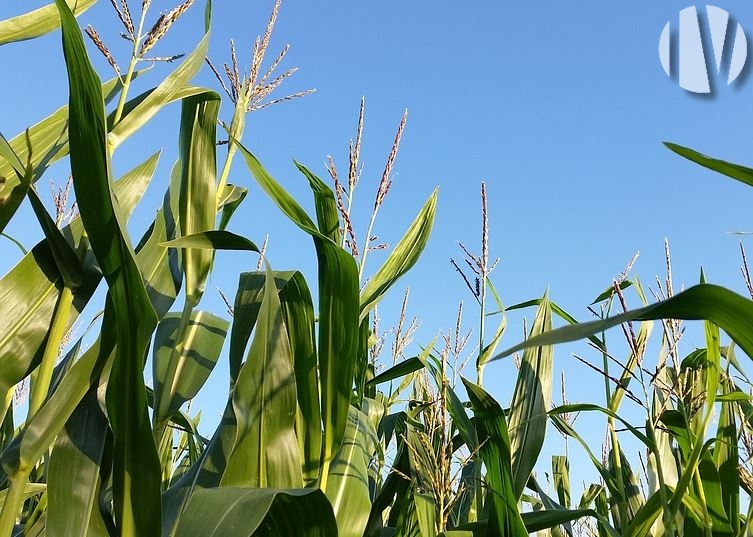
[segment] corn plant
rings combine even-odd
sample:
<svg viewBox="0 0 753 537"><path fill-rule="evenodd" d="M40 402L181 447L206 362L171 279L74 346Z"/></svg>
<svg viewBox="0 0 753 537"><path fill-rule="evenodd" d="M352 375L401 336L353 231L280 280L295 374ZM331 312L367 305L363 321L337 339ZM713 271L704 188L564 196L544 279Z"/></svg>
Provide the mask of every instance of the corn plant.
<svg viewBox="0 0 753 537"><path fill-rule="evenodd" d="M132 98L128 90L151 49L193 3L189 0L163 15L147 30L148 2L142 2L138 21L126 2L112 2L133 47L127 68L121 69L95 28L85 31L116 72L117 78L103 84L89 62L82 35L69 5L62 1L0 24L2 44L32 38L61 26L70 92L69 104L12 140L0 139L2 229L27 196L45 236L0 282L6 331L0 343L3 365L3 501L0 516L0 534L97 535L361 535L372 507L367 475L380 421L376 393L365 394L369 314L391 286L415 264L430 235L437 196L433 194L380 268L361 290L359 280L364 268L340 242L340 220L335 193L304 165L297 165L314 192L316 221L273 179L243 143L244 115L274 101L264 100L291 72L270 80L282 54L265 74L260 71L280 2L276 3L264 36L255 42L250 78L241 79L233 50L229 96L236 110L227 131L230 146L221 167L216 160L221 96L210 89L189 85L206 58L212 5L207 3L204 38L173 72L149 91ZM261 189L313 240L318 260L317 305L301 272L273 270L266 259L258 271L241 273L230 321L198 308L218 249L237 249L262 253L252 241L225 230L247 189L227 183L230 164L239 151ZM158 152L117 180L111 174L117 146L141 129L160 109L176 101L181 103L177 161L172 169L162 208L135 247L124 224L157 170ZM230 372L227 406L212 438L203 438L186 409L220 357L228 331ZM33 186L53 162L68 157L80 216L61 229L49 215ZM80 339L58 360L66 335L104 278L107 292L97 339L87 350ZM30 378L31 392L27 417L17 429L11 404L15 385ZM150 346L154 386L144 384L144 368ZM390 163L378 195L380 205L388 189ZM171 311L182 292L182 308Z"/></svg>

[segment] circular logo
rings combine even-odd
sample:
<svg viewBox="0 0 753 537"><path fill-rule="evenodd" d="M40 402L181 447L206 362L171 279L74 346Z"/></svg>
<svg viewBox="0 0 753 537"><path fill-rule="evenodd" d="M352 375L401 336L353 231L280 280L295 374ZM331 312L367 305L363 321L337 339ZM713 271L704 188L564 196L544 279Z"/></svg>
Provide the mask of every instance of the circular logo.
<svg viewBox="0 0 753 537"><path fill-rule="evenodd" d="M679 11L679 27L677 40L672 39L669 21L667 22L661 34L659 45L659 55L662 66L667 76L671 76L670 59L673 45L677 47L678 58L679 84L683 89L694 93L707 94L711 92L706 59L707 48L702 37L700 20L695 6L691 6ZM708 31L711 41L717 76L721 73L728 33L730 37L732 50L727 73L727 85L731 84L741 74L747 59L747 38L740 24L736 24L734 28L729 28L730 18L729 13L718 7L706 5Z"/></svg>

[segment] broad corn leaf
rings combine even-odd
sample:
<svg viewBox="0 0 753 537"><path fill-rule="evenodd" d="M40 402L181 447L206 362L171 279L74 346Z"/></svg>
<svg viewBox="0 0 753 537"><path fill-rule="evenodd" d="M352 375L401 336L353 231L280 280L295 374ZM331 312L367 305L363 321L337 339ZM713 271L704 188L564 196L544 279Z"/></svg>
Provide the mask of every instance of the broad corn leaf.
<svg viewBox="0 0 753 537"><path fill-rule="evenodd" d="M148 341L157 323L157 318L150 302L129 241L115 206L111 185L105 114L101 83L89 62L81 33L69 8L62 0L56 0L62 22L63 44L70 89L69 111L71 167L77 200L91 244L109 288L109 296L115 311L117 349L107 393L108 413L114 436L113 500L117 523L124 534L157 535L160 518L160 481L159 463L151 434L143 378L143 370Z"/></svg>
<svg viewBox="0 0 753 537"><path fill-rule="evenodd" d="M331 504L337 520L340 537L361 537L366 527L371 509L371 504L368 479L368 467L377 442L376 431L366 415L351 405L350 413L343 443L331 465L326 494Z"/></svg>
<svg viewBox="0 0 753 537"><path fill-rule="evenodd" d="M547 412L551 405L553 351L550 345L538 347L529 347L524 351L510 409L509 423L514 491L519 499L522 493L542 449L547 425ZM542 301L536 314L531 331L531 338L551 330L551 310L546 296Z"/></svg>
<svg viewBox="0 0 753 537"><path fill-rule="evenodd" d="M286 488L296 488L303 485L297 439L295 434L296 404L295 378L290 347L273 273L268 269L265 279L263 298L261 302L253 338L246 361L241 368L234 389L232 400L237 425L235 442L221 481L222 486L240 486Z"/></svg>
<svg viewBox="0 0 753 537"><path fill-rule="evenodd" d="M154 409L167 408L167 414L155 416L155 421L159 423L170 418L187 401L194 397L207 380L217 361L223 346L229 322L205 311L193 311L187 327L182 335L184 339L180 354L176 354L171 351L175 348L180 314L170 314L163 318L157 328L154 340L153 368L155 391ZM166 373L169 369L169 362L172 358L179 362L178 373L173 377L171 386L164 386ZM162 398L167 398L167 402L161 403Z"/></svg>
<svg viewBox="0 0 753 537"><path fill-rule="evenodd" d="M200 232L209 231L214 228L216 213L216 126L220 103L219 95L209 92L183 99L179 145L181 178L180 184L179 213L181 235L185 236ZM183 249L181 258L183 270L185 275L186 299L191 306L197 305L203 293L206 280L211 268L213 253L205 249Z"/></svg>
<svg viewBox="0 0 753 537"><path fill-rule="evenodd" d="M332 537L337 535L337 527L331 507L323 493L317 489L282 490L267 488L260 489L250 488L223 487L198 490L194 494L178 524L177 535L184 537L274 537L286 535L305 537Z"/></svg>

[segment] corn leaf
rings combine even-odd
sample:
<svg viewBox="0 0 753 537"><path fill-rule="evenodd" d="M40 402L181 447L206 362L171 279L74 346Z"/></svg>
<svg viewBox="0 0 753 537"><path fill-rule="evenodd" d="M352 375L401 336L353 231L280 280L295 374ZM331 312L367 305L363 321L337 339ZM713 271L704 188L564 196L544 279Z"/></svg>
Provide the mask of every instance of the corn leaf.
<svg viewBox="0 0 753 537"><path fill-rule="evenodd" d="M0 45L32 39L53 31L60 27L60 17L55 3L43 7L24 14L0 21ZM75 15L79 15L95 4L97 0L66 0Z"/></svg>
<svg viewBox="0 0 753 537"><path fill-rule="evenodd" d="M225 230L232 216L245 198L248 192L247 188L229 184L225 186L224 191L218 203L218 207L222 208L218 230Z"/></svg>
<svg viewBox="0 0 753 537"><path fill-rule="evenodd" d="M318 228L321 234L331 239L335 244L339 244L340 240L340 228L339 213L333 191L320 178L315 175L303 165L295 161L295 165L304 175L308 180L311 188L314 194L315 209L317 217Z"/></svg>
<svg viewBox="0 0 753 537"><path fill-rule="evenodd" d="M404 235L390 253L384 263L368 281L361 293L360 300L360 320L364 320L370 311L381 299L389 288L403 275L415 265L429 240L434 221L438 191L435 190L420 211Z"/></svg>
<svg viewBox="0 0 753 537"><path fill-rule="evenodd" d="M725 288L711 284L699 284L663 301L602 320L576 324L559 328L531 338L524 342L507 349L496 355L491 360L500 359L525 348L556 344L581 339L631 320L655 320L669 318L685 320L709 320L723 329L748 356L753 356L753 333L748 329L753 317L753 302Z"/></svg>
<svg viewBox="0 0 753 537"><path fill-rule="evenodd" d="M240 486L286 488L297 488L303 485L297 439L295 433L296 401L295 378L290 346L284 322L279 298L272 271L268 269L266 273L263 296L256 323L254 335L246 360L240 370L232 398L234 412L237 424L235 441L222 477L221 486Z"/></svg>
<svg viewBox="0 0 753 537"><path fill-rule="evenodd" d="M474 411L476 428L480 447L479 452L487 471L487 485L490 489L491 504L487 531L486 535L497 537L507 536L512 537L527 536L528 532L518 509L518 496L515 491L512 470L512 460L511 445L508 433L508 426L503 410L495 400L479 386L464 378L462 379Z"/></svg>
<svg viewBox="0 0 753 537"><path fill-rule="evenodd" d="M86 535L94 508L98 511L97 500L100 484L100 468L108 430L107 420L99 407L95 388L90 390L68 420L55 443L47 468L49 506L47 512L46 535L53 537L67 537L73 535Z"/></svg>
<svg viewBox="0 0 753 537"><path fill-rule="evenodd" d="M691 149L669 142L664 142L665 146L674 152L687 159L709 169L730 177L748 185L753 186L753 169L707 156Z"/></svg>
<svg viewBox="0 0 753 537"><path fill-rule="evenodd" d="M68 154L68 105L60 108L51 115L14 137L9 143L11 149L22 162L29 161L34 171L31 178L31 185L41 176L49 165ZM27 184L14 173L14 164L6 158L1 158L0 163L0 232L4 229L20 205L26 195ZM102 89L106 102L115 97L121 91L120 79L114 78L102 85ZM32 148L29 155L29 144Z"/></svg>
<svg viewBox="0 0 753 537"><path fill-rule="evenodd" d="M179 205L179 218L181 235L185 236L200 232L209 231L214 228L216 213L216 126L220 103L219 95L212 91L183 99L181 121L179 146L181 175ZM186 301L192 306L197 305L201 298L212 263L213 255L211 251L190 248L183 250L181 258L185 279Z"/></svg>
<svg viewBox="0 0 753 537"><path fill-rule="evenodd" d="M566 456L560 455L556 455L552 457L552 472L553 482L557 495L559 503L568 509L571 505L570 474L569 460Z"/></svg>
<svg viewBox="0 0 753 537"><path fill-rule="evenodd" d="M143 369L147 345L158 320L150 302L123 225L117 212L111 188L106 123L101 83L88 59L80 30L72 13L63 0L56 0L62 22L63 45L70 90L69 110L71 167L77 201L91 244L109 288L109 296L115 310L117 350L107 390L108 416L113 430L114 442L113 499L116 520L123 535L158 535L161 517L159 463L151 433L143 377Z"/></svg>
<svg viewBox="0 0 753 537"><path fill-rule="evenodd" d="M424 368L424 363L416 356L414 357L408 358L391 367L368 381L367 380L366 387L373 386L403 377Z"/></svg>
<svg viewBox="0 0 753 537"><path fill-rule="evenodd" d="M528 347L524 352L510 408L509 424L510 428L510 442L512 457L513 488L518 499L521 496L542 449L547 425L547 411L551 406L553 355L552 346ZM534 337L551 330L551 310L547 297L542 300L534 320L530 335Z"/></svg>
<svg viewBox="0 0 753 537"><path fill-rule="evenodd" d="M48 242L44 240L39 243L0 280L0 299L4 306L0 312L0 325L5 327L0 337L0 360L4 364L0 371L0 394L4 394L25 377L38 364L44 349L44 344L61 290L61 277ZM125 175L115 183L115 191L120 201L120 206L125 217L129 216L143 194L153 175L158 155L154 155L144 163ZM75 295L68 328L73 324L91 297L102 277L91 250L86 250L83 259L82 269L84 278ZM61 230L63 234L71 237L74 244L80 243L83 228L79 218Z"/></svg>
<svg viewBox="0 0 753 537"><path fill-rule="evenodd" d="M163 318L157 327L154 340L153 368L155 409L167 408L166 415L156 415L155 422L159 423L170 418L187 401L194 397L207 380L217 361L223 346L230 322L204 311L193 311L187 328L183 335L184 341L180 355L174 355L173 350L177 344L176 340L180 318L180 314L169 314ZM179 360L183 366L178 369L178 374L173 378L171 387L164 384L171 359ZM161 402L161 398L169 398L165 404Z"/></svg>
<svg viewBox="0 0 753 537"><path fill-rule="evenodd" d="M737 424L735 414L735 402L722 402L720 408L716 436L716 442L713 452L714 460L718 473L721 486L721 499L733 533L737 535L740 530L740 481L738 471L738 439ZM731 382L726 380L721 383L722 394L732 394L734 389Z"/></svg>
<svg viewBox="0 0 753 537"><path fill-rule="evenodd" d="M64 285L73 290L82 284L84 278L82 266L78 256L48 213L34 189L29 189L27 193L30 203L43 231L57 268L61 276Z"/></svg>
<svg viewBox="0 0 753 537"><path fill-rule="evenodd" d="M296 429L304 481L309 484L318 478L320 470L320 460L322 440L320 398L315 335L315 321L312 297L305 279L300 272L279 272L274 274L279 290L282 310L292 352L297 396Z"/></svg>
<svg viewBox="0 0 753 537"><path fill-rule="evenodd" d="M354 378L355 360L358 351L359 335L358 269L352 256L319 231L311 219L295 200L276 182L249 151L239 143L239 147L252 174L261 187L278 207L297 225L312 236L318 257L319 322L319 363L322 398L321 405L323 424L322 464L325 469L339 449L346 427Z"/></svg>
<svg viewBox="0 0 753 537"><path fill-rule="evenodd" d="M206 88L189 87L188 83L202 66L207 55L209 39L208 30L193 52L187 56L185 60L154 89L145 94L138 104L119 121L112 129L109 135L108 140L112 148L116 148L144 125L166 105L177 100L184 99L196 94L206 92Z"/></svg>
<svg viewBox="0 0 753 537"><path fill-rule="evenodd" d="M178 525L177 534L183 537L271 537L286 535L305 537L329 537L337 535L337 527L331 507L323 493L317 489L285 490L223 487L198 490L193 495Z"/></svg>
<svg viewBox="0 0 753 537"><path fill-rule="evenodd" d="M538 532L581 519L587 517L594 517L602 527L606 525L606 521L601 517L593 509L566 509L551 510L547 509L523 513L522 518L528 532L531 533ZM617 533L612 529L611 534L617 537Z"/></svg>
<svg viewBox="0 0 753 537"><path fill-rule="evenodd" d="M345 436L340 449L332 462L326 493L336 517L340 537L361 537L364 533L371 509L371 504L368 475L368 468L377 442L376 431L366 415L351 405Z"/></svg>

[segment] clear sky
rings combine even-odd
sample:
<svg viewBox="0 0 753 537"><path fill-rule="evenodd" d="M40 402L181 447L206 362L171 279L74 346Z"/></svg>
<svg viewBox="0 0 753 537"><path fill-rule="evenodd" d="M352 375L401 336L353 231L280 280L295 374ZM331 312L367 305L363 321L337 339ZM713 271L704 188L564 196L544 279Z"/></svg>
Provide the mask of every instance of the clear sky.
<svg viewBox="0 0 753 537"><path fill-rule="evenodd" d="M410 114L396 163L393 187L377 222L376 233L393 245L436 185L441 187L434 235L421 261L393 292L382 308L385 326L393 321L404 285L411 285L410 313L423 321L415 342L427 344L439 329L452 327L458 301L464 300L471 328L472 299L448 261L461 256L456 240L478 252L480 239L479 183L488 182L491 256L503 259L492 277L506 305L537 297L548 288L552 299L581 320L589 317L586 307L640 250L636 271L647 285L664 270L664 237L671 242L676 286L695 284L702 265L709 279L745 293L739 270L738 238L728 231L753 230L750 208L753 190L687 162L664 148L661 141L672 141L752 167L753 84L746 73L729 87L720 82L712 99L691 94L665 75L658 57L659 36L668 20L676 29L679 10L693 4L682 1L463 2L375 1L284 1L269 54L291 44L284 67L299 66L299 72L283 85L282 92L316 88L316 94L250 115L245 143L268 169L305 207L312 208L307 183L291 165L294 157L325 179L325 159L330 153L342 172L347 168L347 141L354 135L360 96L367 96L363 156L366 167L357 193L356 220L363 235L374 193L401 114L406 107ZM36 41L1 47L0 131L9 138L48 114L68 100L58 33ZM300 268L315 282L315 258L311 241L277 213L238 161L230 181L250 187L251 193L230 228L260 243L270 233L269 260L276 269ZM177 148L178 106L174 106L116 155L115 166L122 170L160 148L165 149L157 178L130 224L135 242L158 207ZM229 58L228 39L235 38L241 63L248 63L253 38L263 31L272 1L216 0L211 56L217 65ZM225 311L214 289L234 295L238 272L255 268L256 260L247 255L220 254L202 306L218 313ZM198 2L154 54L189 52L200 38L203 3ZM555 370L567 369L572 400L600 399L601 388L591 398L583 386L602 386L594 374L572 360L568 346L555 352ZM124 58L128 44L118 37L109 3L103 1L79 18L82 24L93 23L118 58ZM504 403L512 385L510 364L497 363L487 367L486 382ZM716 3L728 11L753 41L753 7L747 2ZM6 230L30 246L40 236L29 211ZM18 253L4 241L0 245L0 272L6 272ZM44 2L3 2L0 19ZM513 315L503 347L517 343L521 336L520 315ZM219 411L223 402L209 393L196 402L208 415ZM113 74L94 50L94 62L106 79ZM216 88L212 75L205 69L195 82ZM365 274L373 273L384 253L373 252ZM54 168L49 176L64 183L67 170ZM173 4L154 0L152 11L172 9ZM691 333L685 351L704 344ZM226 370L222 364L212 382L222 383ZM223 108L223 118L229 122L231 109Z"/></svg>

